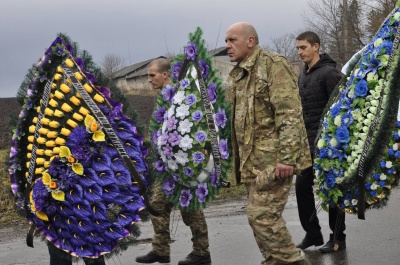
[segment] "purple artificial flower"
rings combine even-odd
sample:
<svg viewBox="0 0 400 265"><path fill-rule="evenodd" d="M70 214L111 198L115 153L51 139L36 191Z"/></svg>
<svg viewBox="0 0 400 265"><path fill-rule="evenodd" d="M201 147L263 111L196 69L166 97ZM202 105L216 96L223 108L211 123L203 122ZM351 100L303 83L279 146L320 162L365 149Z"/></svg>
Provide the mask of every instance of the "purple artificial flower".
<svg viewBox="0 0 400 265"><path fill-rule="evenodd" d="M193 197L192 194L191 194L189 189L182 189L180 197L180 203L181 207L185 207L189 206L190 202Z"/></svg>
<svg viewBox="0 0 400 265"><path fill-rule="evenodd" d="M153 130L151 137L151 141L154 143L152 144L157 144L157 140L158 138L161 134L161 128L160 130L154 131Z"/></svg>
<svg viewBox="0 0 400 265"><path fill-rule="evenodd" d="M216 188L217 188L217 177L215 168L214 167L210 174L210 178L212 186Z"/></svg>
<svg viewBox="0 0 400 265"><path fill-rule="evenodd" d="M200 164L204 161L205 157L203 153L199 151L198 151L194 153L193 152L192 158L193 156L193 162L196 164Z"/></svg>
<svg viewBox="0 0 400 265"><path fill-rule="evenodd" d="M183 170L184 174L189 177L193 176L194 170L189 167L185 167Z"/></svg>
<svg viewBox="0 0 400 265"><path fill-rule="evenodd" d="M195 140L200 143L201 143L207 140L207 136L206 132L202 131L197 131L199 132L196 132L195 136Z"/></svg>
<svg viewBox="0 0 400 265"><path fill-rule="evenodd" d="M157 122L157 123L161 123L163 122L165 118L166 109L163 105L163 107L159 107L155 112L154 110L154 116Z"/></svg>
<svg viewBox="0 0 400 265"><path fill-rule="evenodd" d="M197 102L197 98L196 95L192 94L190 94L186 96L186 104L190 106L191 106Z"/></svg>
<svg viewBox="0 0 400 265"><path fill-rule="evenodd" d="M168 141L169 138L167 133L165 133L161 135L159 139L161 144L161 145L165 145L169 142Z"/></svg>
<svg viewBox="0 0 400 265"><path fill-rule="evenodd" d="M173 151L171 146L167 145L163 148L163 153L167 158L171 158L173 155Z"/></svg>
<svg viewBox="0 0 400 265"><path fill-rule="evenodd" d="M173 78L173 79L177 80L179 76L180 71L182 66L182 62L180 61L176 63L177 64L172 65L171 70L171 75Z"/></svg>
<svg viewBox="0 0 400 265"><path fill-rule="evenodd" d="M168 131L176 130L176 125L178 121L174 118L176 117L172 117L168 119L167 122L167 127Z"/></svg>
<svg viewBox="0 0 400 265"><path fill-rule="evenodd" d="M203 117L203 114L201 110L198 110L192 113L192 120L198 122L200 122Z"/></svg>
<svg viewBox="0 0 400 265"><path fill-rule="evenodd" d="M179 132L175 131L171 133L169 133L168 137L169 135L168 142L172 145L170 146L174 146L179 145L181 138L181 136L177 133Z"/></svg>
<svg viewBox="0 0 400 265"><path fill-rule="evenodd" d="M225 109L219 109L217 113L214 116L215 121L217 126L220 127L225 128L225 126L227 119L225 112Z"/></svg>
<svg viewBox="0 0 400 265"><path fill-rule="evenodd" d="M187 60L191 60L193 61L195 60L198 53L198 51L197 46L195 42L188 42L187 47L184 48L184 52Z"/></svg>
<svg viewBox="0 0 400 265"><path fill-rule="evenodd" d="M176 174L174 174L172 175L175 182L179 182L180 181L180 177Z"/></svg>
<svg viewBox="0 0 400 265"><path fill-rule="evenodd" d="M208 96L211 103L214 104L215 104L216 100L217 100L217 96L216 91L217 88L215 83L211 83L207 89Z"/></svg>
<svg viewBox="0 0 400 265"><path fill-rule="evenodd" d="M34 104L33 100L29 100L25 103L26 109L28 109L29 110L33 108L33 104Z"/></svg>
<svg viewBox="0 0 400 265"><path fill-rule="evenodd" d="M229 153L227 139L221 139L219 143L219 151L221 155L221 158L224 159L228 159L229 157Z"/></svg>
<svg viewBox="0 0 400 265"><path fill-rule="evenodd" d="M54 46L52 47L53 53L54 54L58 56L62 56L66 53L65 52L61 45L57 44L54 48Z"/></svg>
<svg viewBox="0 0 400 265"><path fill-rule="evenodd" d="M200 70L201 68L201 73L203 78L206 79L208 78L208 75L210 68L205 61L206 60L199 60Z"/></svg>
<svg viewBox="0 0 400 265"><path fill-rule="evenodd" d="M165 170L165 166L164 162L161 159L157 160L154 164L155 170L158 172L164 172Z"/></svg>
<svg viewBox="0 0 400 265"><path fill-rule="evenodd" d="M42 70L39 72L38 73L38 77L40 81L41 82L45 82L43 81L47 80L47 72L46 72Z"/></svg>
<svg viewBox="0 0 400 265"><path fill-rule="evenodd" d="M181 80L180 84L180 88L183 89L187 88L190 84L190 80L187 78L183 78L185 79Z"/></svg>
<svg viewBox="0 0 400 265"><path fill-rule="evenodd" d="M167 84L165 88L161 91L164 100L170 103L172 103L172 100L175 94L175 88L169 84Z"/></svg>
<svg viewBox="0 0 400 265"><path fill-rule="evenodd" d="M197 188L195 192L198 197L198 201L201 203L205 202L206 197L208 194L207 183L199 183L198 186L198 190Z"/></svg>
<svg viewBox="0 0 400 265"><path fill-rule="evenodd" d="M68 137L67 146L70 147L74 145L79 145L87 139L88 133L85 128L81 127L77 127L72 130Z"/></svg>
<svg viewBox="0 0 400 265"><path fill-rule="evenodd" d="M173 191L175 187L175 183L173 179L174 178L168 178L168 180L167 178L162 186L162 190L163 189L166 195L173 195Z"/></svg>

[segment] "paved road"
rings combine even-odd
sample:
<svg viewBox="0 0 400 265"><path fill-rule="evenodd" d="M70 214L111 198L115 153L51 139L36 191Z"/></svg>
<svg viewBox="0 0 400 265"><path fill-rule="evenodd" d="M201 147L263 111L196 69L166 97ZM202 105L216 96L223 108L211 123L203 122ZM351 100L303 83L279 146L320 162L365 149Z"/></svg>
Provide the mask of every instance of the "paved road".
<svg viewBox="0 0 400 265"><path fill-rule="evenodd" d="M313 265L400 265L400 189L395 189L388 204L383 210L371 210L366 213L366 220L359 220L354 216L346 215L347 250L333 254L321 254L316 247L306 251L306 257ZM254 240L245 215L245 200L218 205L214 205L206 210L207 220L209 228L210 246L213 265L260 265L261 256ZM47 249L42 241L35 239L35 248L26 247L23 238L18 238L4 242L0 237L0 265L49 265ZM172 254L171 264L175 264L191 251L190 230L183 224L177 211L174 216L174 221L171 227L173 242L171 246ZM118 264L128 265L137 264L134 257L147 253L151 248L149 241L152 235L152 228L150 222L141 223L142 236L138 239L144 240L140 244L131 247L126 251L106 262L111 265ZM291 195L284 214L286 222L295 242L300 242L304 234L298 220L298 215L294 195ZM319 215L325 238L327 240L329 234L327 213L322 211ZM230 213L222 217L221 213ZM80 262L74 264L84 264Z"/></svg>

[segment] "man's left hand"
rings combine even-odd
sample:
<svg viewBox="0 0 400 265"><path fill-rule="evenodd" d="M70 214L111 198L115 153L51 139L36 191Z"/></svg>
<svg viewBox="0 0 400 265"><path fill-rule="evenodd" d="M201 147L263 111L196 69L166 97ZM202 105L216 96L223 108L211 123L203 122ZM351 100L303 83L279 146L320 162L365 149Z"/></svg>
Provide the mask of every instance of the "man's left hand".
<svg viewBox="0 0 400 265"><path fill-rule="evenodd" d="M275 178L278 179L284 179L293 176L294 171L294 167L290 165L280 164L282 163L277 163L275 173Z"/></svg>

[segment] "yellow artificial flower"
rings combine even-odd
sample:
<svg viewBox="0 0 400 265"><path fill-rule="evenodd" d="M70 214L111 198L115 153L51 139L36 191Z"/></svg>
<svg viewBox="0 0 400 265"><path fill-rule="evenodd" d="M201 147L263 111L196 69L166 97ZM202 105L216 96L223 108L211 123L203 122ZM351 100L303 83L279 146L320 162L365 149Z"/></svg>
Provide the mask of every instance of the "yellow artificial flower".
<svg viewBox="0 0 400 265"><path fill-rule="evenodd" d="M74 105L79 106L80 105L80 101L77 97L73 96L70 98L70 100Z"/></svg>
<svg viewBox="0 0 400 265"><path fill-rule="evenodd" d="M32 151L33 148L33 144L28 144L27 149L30 151Z"/></svg>
<svg viewBox="0 0 400 265"><path fill-rule="evenodd" d="M97 123L92 123L89 129L91 132L95 132L99 130L99 127Z"/></svg>
<svg viewBox="0 0 400 265"><path fill-rule="evenodd" d="M45 115L49 116L53 116L54 112L54 111L48 108L46 108L45 111Z"/></svg>
<svg viewBox="0 0 400 265"><path fill-rule="evenodd" d="M87 116L89 114L89 110L83 107L82 106L79 110L79 114L80 112L83 116Z"/></svg>
<svg viewBox="0 0 400 265"><path fill-rule="evenodd" d="M56 83L52 83L51 88L54 89L58 86L57 85Z"/></svg>
<svg viewBox="0 0 400 265"><path fill-rule="evenodd" d="M62 110L66 112L70 112L72 109L72 107L66 103L63 103L63 105L61 107Z"/></svg>
<svg viewBox="0 0 400 265"><path fill-rule="evenodd" d="M51 148L52 148L56 146L56 142L52 140L46 142L46 147Z"/></svg>
<svg viewBox="0 0 400 265"><path fill-rule="evenodd" d="M55 116L60 118L64 116L64 113L61 111L57 109L56 111L55 109L54 116Z"/></svg>
<svg viewBox="0 0 400 265"><path fill-rule="evenodd" d="M70 59L66 59L65 62L66 65L70 68L72 68L74 66L74 62Z"/></svg>
<svg viewBox="0 0 400 265"><path fill-rule="evenodd" d="M60 132L61 134L65 136L70 136L68 135L72 132L71 131L65 128L62 128Z"/></svg>
<svg viewBox="0 0 400 265"><path fill-rule="evenodd" d="M64 94L57 90L57 91L54 92L54 96L61 100L62 99L64 99Z"/></svg>
<svg viewBox="0 0 400 265"><path fill-rule="evenodd" d="M73 128L74 128L79 125L74 121L70 119L68 119L66 123Z"/></svg>
<svg viewBox="0 0 400 265"><path fill-rule="evenodd" d="M45 167L46 169L50 167L51 163L50 161L45 161L44 165L44 169Z"/></svg>
<svg viewBox="0 0 400 265"><path fill-rule="evenodd" d="M53 151L49 149L46 149L44 153L46 156L50 157L54 155Z"/></svg>
<svg viewBox="0 0 400 265"><path fill-rule="evenodd" d="M51 193L53 198L56 200L61 201L65 201L65 194L64 192L60 190L55 190L57 191L52 191L52 193Z"/></svg>
<svg viewBox="0 0 400 265"><path fill-rule="evenodd" d="M45 159L43 158L36 158L36 164L39 165L43 165L45 161Z"/></svg>
<svg viewBox="0 0 400 265"><path fill-rule="evenodd" d="M62 70L61 66L57 66L57 72L59 73L63 73L63 68Z"/></svg>
<svg viewBox="0 0 400 265"><path fill-rule="evenodd" d="M74 119L78 121L82 121L83 120L83 116L77 113L74 113L73 116Z"/></svg>
<svg viewBox="0 0 400 265"><path fill-rule="evenodd" d="M86 127L89 128L93 127L92 126L92 124L96 123L96 119L91 115L87 115L85 118L84 122Z"/></svg>
<svg viewBox="0 0 400 265"><path fill-rule="evenodd" d="M37 149L36 152L37 155L42 155L40 156L44 155L45 152L44 149Z"/></svg>
<svg viewBox="0 0 400 265"><path fill-rule="evenodd" d="M35 125L36 124L38 120L38 117L34 117L32 121Z"/></svg>
<svg viewBox="0 0 400 265"><path fill-rule="evenodd" d="M58 121L51 121L49 124L49 125L51 128L55 128L55 129L59 128L60 124Z"/></svg>
<svg viewBox="0 0 400 265"><path fill-rule="evenodd" d="M53 148L53 152L55 155L59 154L60 150L60 147L55 147Z"/></svg>
<svg viewBox="0 0 400 265"><path fill-rule="evenodd" d="M56 144L62 146L64 146L66 142L66 140L62 138L58 137L57 137L55 141Z"/></svg>
<svg viewBox="0 0 400 265"><path fill-rule="evenodd" d="M47 140L47 139L43 137L38 137L37 140L38 143L41 144L45 144Z"/></svg>
<svg viewBox="0 0 400 265"><path fill-rule="evenodd" d="M56 108L58 106L58 102L56 100L52 99L51 99L48 104L52 107Z"/></svg>
<svg viewBox="0 0 400 265"><path fill-rule="evenodd" d="M57 187L57 183L54 181L50 181L49 186L51 189L56 189Z"/></svg>
<svg viewBox="0 0 400 265"><path fill-rule="evenodd" d="M75 173L79 175L83 175L84 168L83 168L82 164L78 163L73 163L72 165L72 169Z"/></svg>
<svg viewBox="0 0 400 265"><path fill-rule="evenodd" d="M34 136L28 136L28 141L32 143L33 143L34 139Z"/></svg>
<svg viewBox="0 0 400 265"><path fill-rule="evenodd" d="M34 204L34 202L33 204L32 202L30 207L33 212L36 212L36 208ZM33 202L33 200L31 201Z"/></svg>
<svg viewBox="0 0 400 265"><path fill-rule="evenodd" d="M31 203L35 202L33 200L33 191L32 189L29 193L29 199Z"/></svg>
<svg viewBox="0 0 400 265"><path fill-rule="evenodd" d="M40 219L45 221L49 221L49 218L48 217L45 213L40 211L41 212L36 212L36 216Z"/></svg>
<svg viewBox="0 0 400 265"><path fill-rule="evenodd" d="M77 91L76 96L77 98L82 99L82 97L80 93L78 92Z"/></svg>
<svg viewBox="0 0 400 265"><path fill-rule="evenodd" d="M54 80L58 81L62 79L62 75L58 73L57 72L54 76Z"/></svg>
<svg viewBox="0 0 400 265"><path fill-rule="evenodd" d="M48 131L47 138L52 138L50 139L57 138L58 134L58 132L56 131L50 131L49 133Z"/></svg>
<svg viewBox="0 0 400 265"><path fill-rule="evenodd" d="M42 174L44 172L44 168L42 167L38 168L35 169L35 174L38 175Z"/></svg>
<svg viewBox="0 0 400 265"><path fill-rule="evenodd" d="M67 93L69 93L71 90L69 86L65 84L61 84L60 86L60 90L62 90L62 92Z"/></svg>
<svg viewBox="0 0 400 265"><path fill-rule="evenodd" d="M86 91L86 92L91 93L92 93L93 89L90 85L86 83L87 84L83 84L85 85L83 86Z"/></svg>
<svg viewBox="0 0 400 265"><path fill-rule="evenodd" d="M35 125L31 125L29 128L29 132L32 133L34 133L36 129L36 126Z"/></svg>
<svg viewBox="0 0 400 265"><path fill-rule="evenodd" d="M48 118L43 118L40 120L43 125L48 125L50 121Z"/></svg>
<svg viewBox="0 0 400 265"><path fill-rule="evenodd" d="M27 158L30 159L31 159L32 155L31 153L27 153Z"/></svg>
<svg viewBox="0 0 400 265"><path fill-rule="evenodd" d="M73 156L69 156L67 160L68 160L69 163L75 163L76 161L76 160Z"/></svg>
<svg viewBox="0 0 400 265"><path fill-rule="evenodd" d="M83 77L79 72L75 72L74 75L77 80L80 81L84 78Z"/></svg>
<svg viewBox="0 0 400 265"><path fill-rule="evenodd" d="M104 97L103 97L99 94L97 94L92 98L99 103L103 103L104 101Z"/></svg>
<svg viewBox="0 0 400 265"><path fill-rule="evenodd" d="M105 133L104 135L103 131L95 131L92 137L93 140L97 142L104 141L105 141Z"/></svg>
<svg viewBox="0 0 400 265"><path fill-rule="evenodd" d="M60 147L59 156L62 158L71 156L71 152L69 148L66 146L62 146Z"/></svg>
<svg viewBox="0 0 400 265"><path fill-rule="evenodd" d="M36 111L39 113L40 113L41 107L40 105L36 107Z"/></svg>
<svg viewBox="0 0 400 265"><path fill-rule="evenodd" d="M49 184L51 181L51 177L49 173L47 172L43 172L42 175L42 180L43 184L48 185L49 185Z"/></svg>
<svg viewBox="0 0 400 265"><path fill-rule="evenodd" d="M49 130L43 127L39 129L39 133L45 135L47 134Z"/></svg>

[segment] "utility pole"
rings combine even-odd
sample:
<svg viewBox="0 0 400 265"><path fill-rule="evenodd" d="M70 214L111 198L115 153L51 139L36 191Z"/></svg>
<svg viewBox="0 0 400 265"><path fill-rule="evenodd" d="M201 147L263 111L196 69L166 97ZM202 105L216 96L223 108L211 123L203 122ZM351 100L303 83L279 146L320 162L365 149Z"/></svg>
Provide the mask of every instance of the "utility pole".
<svg viewBox="0 0 400 265"><path fill-rule="evenodd" d="M344 26L343 33L343 47L344 61L348 60L349 58L349 15L348 4L348 0L343 0L343 17L344 15L343 24L343 28Z"/></svg>

